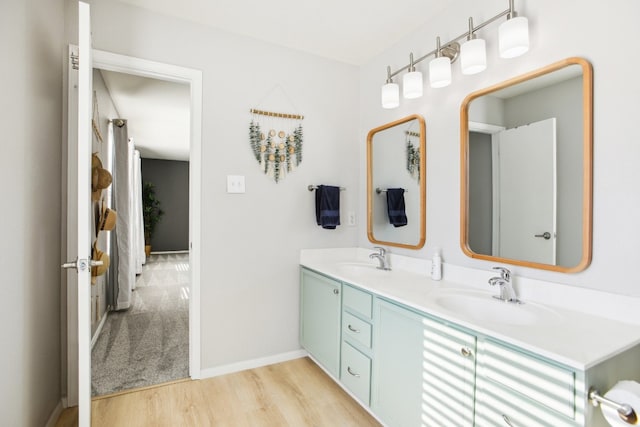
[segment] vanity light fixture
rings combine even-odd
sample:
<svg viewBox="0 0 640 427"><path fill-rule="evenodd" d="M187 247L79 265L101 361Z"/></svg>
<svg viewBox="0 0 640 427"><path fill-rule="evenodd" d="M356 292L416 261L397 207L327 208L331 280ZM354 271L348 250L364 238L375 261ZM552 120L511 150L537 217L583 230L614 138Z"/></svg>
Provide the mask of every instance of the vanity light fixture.
<svg viewBox="0 0 640 427"><path fill-rule="evenodd" d="M435 59L431 60L429 64L429 78L431 87L435 88L439 88L447 86L451 83L451 58L442 55L441 50L440 37L436 37L436 50Z"/></svg>
<svg viewBox="0 0 640 427"><path fill-rule="evenodd" d="M399 106L399 85L393 82L391 74L391 68L388 66L387 68L388 76L386 84L382 86L381 95L382 107L386 109L390 109L395 108Z"/></svg>
<svg viewBox="0 0 640 427"><path fill-rule="evenodd" d="M512 58L520 56L529 50L528 19L525 17L518 16L514 8L514 0L509 0L509 12L507 15L507 21L503 22L499 27L499 49L500 57L505 58Z"/></svg>
<svg viewBox="0 0 640 427"><path fill-rule="evenodd" d="M403 76L403 95L405 99L412 99L421 97L423 94L423 88L422 73L416 70L414 65L413 56L411 52L410 57L409 72ZM390 67L388 71L390 74Z"/></svg>
<svg viewBox="0 0 640 427"><path fill-rule="evenodd" d="M485 70L487 65L486 62L486 44L485 40L477 38L473 29L473 20L471 16L469 19L469 31L466 42L461 45L460 60L461 58L461 70L462 74L469 75L476 74Z"/></svg>
<svg viewBox="0 0 640 427"><path fill-rule="evenodd" d="M451 64L455 62L460 53L461 59L461 68L462 74L469 75L478 73L486 69L486 40L476 38L475 33L479 30L503 17L507 17L507 21L502 23L499 28L498 40L499 54L501 58L514 58L527 52L529 48L528 18L518 16L514 8L514 0L509 0L509 8L474 27L472 18L469 18L469 30L448 42L441 45L438 36L436 49L431 51L414 61L412 53L410 57L410 63L393 72L390 66L387 67L387 81L382 87L381 95L383 108L388 109L399 107L399 85L393 82L393 78L405 71L409 72L403 77L403 96L408 99L420 97L422 93L422 74L415 70L415 65L432 56L436 57L429 64L429 78L431 87L443 87L451 84ZM466 42L461 47L458 42L466 38ZM420 90L416 87L420 82Z"/></svg>

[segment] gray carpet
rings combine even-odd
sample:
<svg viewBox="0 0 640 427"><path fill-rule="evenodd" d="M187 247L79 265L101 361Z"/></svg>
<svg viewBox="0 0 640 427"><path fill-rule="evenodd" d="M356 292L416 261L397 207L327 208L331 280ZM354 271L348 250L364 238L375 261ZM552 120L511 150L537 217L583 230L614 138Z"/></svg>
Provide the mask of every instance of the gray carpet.
<svg viewBox="0 0 640 427"><path fill-rule="evenodd" d="M188 377L188 333L189 273L188 254L152 254L147 260L142 274L137 277L136 288L132 294L132 305L127 311L110 312L92 352L92 396L108 394L120 391L162 383Z"/></svg>

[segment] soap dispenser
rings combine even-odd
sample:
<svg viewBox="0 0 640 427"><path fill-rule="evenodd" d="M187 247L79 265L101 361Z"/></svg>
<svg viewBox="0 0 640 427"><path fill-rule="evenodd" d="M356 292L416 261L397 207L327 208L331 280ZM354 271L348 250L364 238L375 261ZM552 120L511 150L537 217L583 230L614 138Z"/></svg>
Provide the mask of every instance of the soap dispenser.
<svg viewBox="0 0 640 427"><path fill-rule="evenodd" d="M442 279L442 260L439 248L436 248L432 259L431 268L431 279L438 281Z"/></svg>

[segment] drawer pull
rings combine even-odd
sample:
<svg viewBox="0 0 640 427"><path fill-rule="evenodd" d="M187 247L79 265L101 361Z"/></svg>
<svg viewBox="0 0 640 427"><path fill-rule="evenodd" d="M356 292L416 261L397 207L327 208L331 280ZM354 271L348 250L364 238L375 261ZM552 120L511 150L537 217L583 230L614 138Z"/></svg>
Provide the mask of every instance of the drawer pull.
<svg viewBox="0 0 640 427"><path fill-rule="evenodd" d="M337 295L339 294L339 290L337 289L333 289L333 293Z"/></svg>
<svg viewBox="0 0 640 427"><path fill-rule="evenodd" d="M358 374L352 371L350 367L348 365L347 370L347 372L351 375L357 378L360 378L360 374Z"/></svg>
<svg viewBox="0 0 640 427"><path fill-rule="evenodd" d="M351 324L349 324L348 327L349 330L355 333L360 333L360 330L353 328Z"/></svg>
<svg viewBox="0 0 640 427"><path fill-rule="evenodd" d="M515 427L512 423L507 415L503 414L502 417L506 424L510 427Z"/></svg>
<svg viewBox="0 0 640 427"><path fill-rule="evenodd" d="M460 351L463 356L466 357L471 357L473 353L472 352L468 347L462 347Z"/></svg>

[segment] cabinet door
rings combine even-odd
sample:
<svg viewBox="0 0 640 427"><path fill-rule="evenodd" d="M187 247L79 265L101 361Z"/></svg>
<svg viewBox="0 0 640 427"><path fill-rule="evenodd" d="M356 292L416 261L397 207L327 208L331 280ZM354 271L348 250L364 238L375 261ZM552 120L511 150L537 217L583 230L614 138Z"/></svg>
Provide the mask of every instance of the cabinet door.
<svg viewBox="0 0 640 427"><path fill-rule="evenodd" d="M326 369L337 378L339 373L339 356L341 317L341 298L340 291L342 283L302 268L301 275L300 340L303 347Z"/></svg>
<svg viewBox="0 0 640 427"><path fill-rule="evenodd" d="M372 408L385 424L391 427L413 427L422 425L423 367L423 357L424 329L421 316L413 312L382 300L375 299L374 326L374 356L373 360L374 368L372 380Z"/></svg>
<svg viewBox="0 0 640 427"><path fill-rule="evenodd" d="M424 338L424 369L423 408L424 416L421 426L428 427L457 426L472 426L474 417L475 366L476 336L435 320L426 318L422 321L425 327Z"/></svg>

